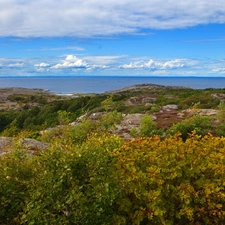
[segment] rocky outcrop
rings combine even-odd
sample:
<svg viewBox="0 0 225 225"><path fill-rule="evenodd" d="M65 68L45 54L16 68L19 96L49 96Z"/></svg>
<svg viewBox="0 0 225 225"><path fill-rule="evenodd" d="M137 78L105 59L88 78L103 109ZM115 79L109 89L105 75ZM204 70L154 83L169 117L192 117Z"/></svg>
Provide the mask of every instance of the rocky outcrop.
<svg viewBox="0 0 225 225"><path fill-rule="evenodd" d="M16 148L28 150L27 151L34 155L38 152L41 151L46 150L49 146L49 144L48 143L44 143L40 141L28 138L23 138L17 139L10 137L0 137L0 156L12 151L16 149Z"/></svg>
<svg viewBox="0 0 225 225"><path fill-rule="evenodd" d="M188 110L183 110L180 112L179 112L177 116L178 116L178 118L182 119L189 118L195 115L206 116L216 116L218 112L218 110L214 109L186 109Z"/></svg>
<svg viewBox="0 0 225 225"><path fill-rule="evenodd" d="M214 93L216 94L211 94L211 97L214 98L218 99L222 102L225 102L225 94L219 93Z"/></svg>
<svg viewBox="0 0 225 225"><path fill-rule="evenodd" d="M129 91L137 91L145 89L157 90L160 89L168 89L168 88L176 90L177 89L191 89L190 87L176 86L168 86L152 84L139 84L137 85L129 86L121 89L109 91L105 92L105 94L113 94Z"/></svg>
<svg viewBox="0 0 225 225"><path fill-rule="evenodd" d="M157 99L156 95L154 98L154 96L152 97L140 96L136 96L134 97L130 97L124 104L127 106L133 106L142 105L146 105L154 103Z"/></svg>
<svg viewBox="0 0 225 225"><path fill-rule="evenodd" d="M178 105L172 104L168 105L162 106L162 110L170 111L174 110L178 110Z"/></svg>
<svg viewBox="0 0 225 225"><path fill-rule="evenodd" d="M145 114L135 113L137 114L130 114L124 115L122 120L119 125L118 123L116 126L116 128L113 132L127 140L131 139L130 131L132 128L136 128L140 126L140 122L142 118Z"/></svg>

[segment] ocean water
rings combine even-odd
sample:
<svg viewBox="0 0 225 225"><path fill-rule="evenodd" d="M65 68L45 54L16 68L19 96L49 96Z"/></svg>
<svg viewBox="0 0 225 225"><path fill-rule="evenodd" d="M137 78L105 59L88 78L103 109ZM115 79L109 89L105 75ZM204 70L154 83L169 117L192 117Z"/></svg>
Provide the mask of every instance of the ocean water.
<svg viewBox="0 0 225 225"><path fill-rule="evenodd" d="M80 93L103 93L107 91L114 90L137 84L154 84L170 86L181 86L190 87L195 89L216 88L225 88L225 77L161 77L37 77L15 78L9 77L11 78L0 78L0 88L13 87L36 88L45 89L59 94Z"/></svg>

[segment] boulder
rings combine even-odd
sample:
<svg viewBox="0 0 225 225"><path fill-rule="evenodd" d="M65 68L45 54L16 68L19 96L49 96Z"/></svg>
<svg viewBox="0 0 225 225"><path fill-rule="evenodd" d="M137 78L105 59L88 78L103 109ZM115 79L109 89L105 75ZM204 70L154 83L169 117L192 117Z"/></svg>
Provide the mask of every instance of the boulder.
<svg viewBox="0 0 225 225"><path fill-rule="evenodd" d="M128 140L132 138L130 134L130 130L133 128L137 128L141 125L140 124L142 117L146 114L134 113L136 114L131 114L123 115L123 118L119 125L118 123L116 126L116 129L112 131L116 134L122 137L126 140Z"/></svg>
<svg viewBox="0 0 225 225"><path fill-rule="evenodd" d="M162 106L162 109L167 111L176 110L178 109L178 105L173 104L169 104L169 105Z"/></svg>
<svg viewBox="0 0 225 225"><path fill-rule="evenodd" d="M39 151L41 151L46 150L49 146L49 144L48 143L44 143L40 141L28 138L23 138L17 139L10 137L0 137L0 156L12 151L18 146L19 148L24 149L28 151L32 154L34 155L35 154Z"/></svg>

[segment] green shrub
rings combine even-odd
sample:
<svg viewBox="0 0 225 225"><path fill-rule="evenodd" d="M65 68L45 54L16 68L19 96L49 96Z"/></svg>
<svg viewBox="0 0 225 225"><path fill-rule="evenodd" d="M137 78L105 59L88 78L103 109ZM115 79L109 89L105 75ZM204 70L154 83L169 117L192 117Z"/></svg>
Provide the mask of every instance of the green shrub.
<svg viewBox="0 0 225 225"><path fill-rule="evenodd" d="M109 129L114 128L116 124L118 124L122 119L122 113L115 111L111 112L109 112L105 114L103 114L103 115L98 122L99 124L99 126L103 126L104 128L108 130Z"/></svg>
<svg viewBox="0 0 225 225"><path fill-rule="evenodd" d="M188 118L180 122L173 125L167 132L169 134L173 135L177 133L180 133L183 140L186 140L189 135L195 130L196 134L200 135L204 135L211 131L213 127L211 124L212 117L204 116L197 115L190 118Z"/></svg>
<svg viewBox="0 0 225 225"><path fill-rule="evenodd" d="M225 138L215 137L208 135L201 137L194 134L184 142L181 138L176 135L163 140L158 136L147 138L138 138L125 142L117 136L108 133L104 130L87 134L85 139L78 144L70 142L69 131L65 129L61 137L55 139L52 143L51 148L33 157L21 148L19 143L14 147L18 150L0 157L0 224L61 224L91 224L95 225L134 224L140 225L151 224L161 225L166 224L225 224L225 185L224 180L225 172Z"/></svg>
<svg viewBox="0 0 225 225"><path fill-rule="evenodd" d="M25 210L22 216L22 223L27 224L48 224L50 220L52 224L112 224L111 219L114 213L113 203L119 191L117 188L117 182L113 169L115 162L112 155L113 150L121 146L121 140L117 137L113 135L103 134L104 135L93 134L78 148L66 145L61 149L55 143L51 150L46 152L38 158L34 166L35 175L29 187L29 197L26 202Z"/></svg>
<svg viewBox="0 0 225 225"><path fill-rule="evenodd" d="M32 166L32 160L27 153L27 151L25 151L20 148L18 142L18 146L14 148L17 149L13 153L9 153L4 156L0 156L0 224L19 224L20 220L20 215L22 214L26 199L28 196L28 185L33 177Z"/></svg>
<svg viewBox="0 0 225 225"><path fill-rule="evenodd" d="M150 115L144 115L141 120L139 128L132 128L130 134L131 132L131 136L136 137L148 137L154 135L161 135L163 132L163 130L159 129L157 129L156 125L156 121L155 123Z"/></svg>

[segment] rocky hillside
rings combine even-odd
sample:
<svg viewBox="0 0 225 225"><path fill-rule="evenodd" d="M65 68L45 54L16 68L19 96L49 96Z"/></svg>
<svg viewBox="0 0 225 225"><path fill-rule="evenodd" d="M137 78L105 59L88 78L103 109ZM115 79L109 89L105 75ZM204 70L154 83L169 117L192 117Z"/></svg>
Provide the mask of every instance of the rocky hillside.
<svg viewBox="0 0 225 225"><path fill-rule="evenodd" d="M196 116L209 117L211 126L216 126L220 124L217 115L220 109L220 105L225 101L225 89L213 89L197 90L189 88L176 86L172 87L150 84L144 84L142 85L136 85L117 90L110 91L102 94L73 96L60 97L45 90L17 88L1 89L0 94L1 103L0 120L1 137L0 142L0 151L5 152L3 149L11 149L15 143L13 139L5 136L16 136L22 131L28 131L30 135L23 137L31 139L20 139L20 144L30 151L37 149L44 150L47 145L32 139L33 137L38 138L46 131L53 130L60 125L68 123L75 127L84 119L89 119L92 121L97 121L105 115L111 112L116 112L121 113L122 117L115 125L113 132L126 139L132 139L131 130L135 128L139 129L142 118L146 115L150 116L156 125L156 129L160 129L165 132L173 126L189 118Z"/></svg>

